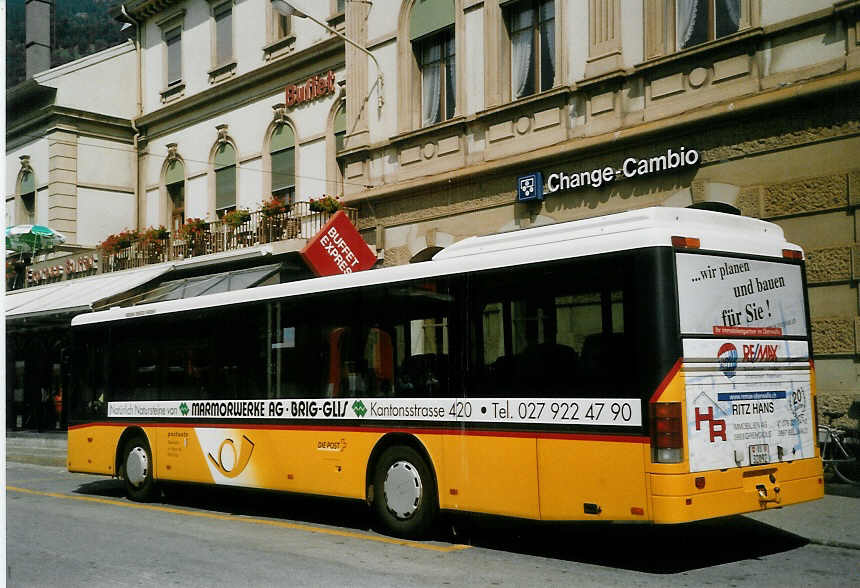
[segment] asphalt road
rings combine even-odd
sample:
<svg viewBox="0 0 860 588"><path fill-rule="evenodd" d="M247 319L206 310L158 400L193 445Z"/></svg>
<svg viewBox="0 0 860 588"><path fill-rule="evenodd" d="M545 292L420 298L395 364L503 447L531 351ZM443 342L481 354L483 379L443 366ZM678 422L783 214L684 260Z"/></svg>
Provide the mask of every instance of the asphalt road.
<svg viewBox="0 0 860 588"><path fill-rule="evenodd" d="M139 504L127 500L118 481L102 477L71 474L60 468L11 463L7 465L7 585L12 586L374 586L682 586L857 586L857 550L810 544L802 538L743 516L704 523L666 527L639 525L543 525L493 518L455 518L446 522L435 541L405 542L373 532L368 511L359 503L233 490L179 489L159 503Z"/></svg>

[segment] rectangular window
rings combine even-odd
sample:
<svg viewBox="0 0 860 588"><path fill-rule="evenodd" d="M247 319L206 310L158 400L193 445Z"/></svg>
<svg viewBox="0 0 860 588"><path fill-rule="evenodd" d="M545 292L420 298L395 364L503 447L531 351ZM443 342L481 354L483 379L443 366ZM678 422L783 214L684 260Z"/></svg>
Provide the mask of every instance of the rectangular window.
<svg viewBox="0 0 860 588"><path fill-rule="evenodd" d="M181 55L181 27L177 27L165 33L165 40L167 51L167 87L180 83L182 78Z"/></svg>
<svg viewBox="0 0 860 588"><path fill-rule="evenodd" d="M554 25L555 9L553 0L517 2L510 10L508 16L508 24L511 43L511 96L515 99L551 89L555 78L555 34Z"/></svg>
<svg viewBox="0 0 860 588"><path fill-rule="evenodd" d="M216 52L216 64L221 65L232 61L233 57L232 34L232 4L228 2L217 7L214 12L215 24Z"/></svg>
<svg viewBox="0 0 860 588"><path fill-rule="evenodd" d="M679 355L677 336L657 337L658 329L673 324L674 297L653 286L665 277L672 266L664 251L655 256L650 252L628 252L475 273L472 280L471 332L469 393L487 397L594 397L643 398L651 394Z"/></svg>
<svg viewBox="0 0 860 588"><path fill-rule="evenodd" d="M269 347L270 397L445 397L453 394L451 380L456 372L450 365L453 357L449 320L454 301L447 280L424 280L343 293L334 305L330 294L272 304L270 310Z"/></svg>
<svg viewBox="0 0 860 588"><path fill-rule="evenodd" d="M456 70L454 38L450 31L445 31L426 39L418 42L416 47L422 78L422 125L426 126L450 119L454 116L456 105Z"/></svg>
<svg viewBox="0 0 860 588"><path fill-rule="evenodd" d="M273 41L282 39L288 36L290 31L289 25L290 21L288 16L283 15L276 10L272 8L273 36Z"/></svg>
<svg viewBox="0 0 860 588"><path fill-rule="evenodd" d="M683 49L732 34L739 30L741 18L741 0L676 0L676 13L677 41L678 49Z"/></svg>

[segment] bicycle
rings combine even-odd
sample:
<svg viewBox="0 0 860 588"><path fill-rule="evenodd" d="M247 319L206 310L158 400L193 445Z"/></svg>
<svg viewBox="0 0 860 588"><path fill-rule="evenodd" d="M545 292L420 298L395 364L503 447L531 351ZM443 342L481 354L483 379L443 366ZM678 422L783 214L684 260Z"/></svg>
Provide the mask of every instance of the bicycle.
<svg viewBox="0 0 860 588"><path fill-rule="evenodd" d="M829 418L831 424L818 424L818 439L822 461L825 471L831 471L843 482L860 486L860 473L858 473L857 454L860 441L856 435L848 436L846 431L832 425L833 420L844 415L843 413L824 411L823 415Z"/></svg>

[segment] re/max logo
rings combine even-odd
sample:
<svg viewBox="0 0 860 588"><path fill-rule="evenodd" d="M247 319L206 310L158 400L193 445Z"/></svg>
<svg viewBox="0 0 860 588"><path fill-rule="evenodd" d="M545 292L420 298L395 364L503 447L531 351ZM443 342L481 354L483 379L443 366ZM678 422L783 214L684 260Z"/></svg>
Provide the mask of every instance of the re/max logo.
<svg viewBox="0 0 860 588"><path fill-rule="evenodd" d="M742 345L743 357L743 361L753 362L770 361L777 361L778 357L777 353L778 349L778 345L767 345L758 344L754 345Z"/></svg>

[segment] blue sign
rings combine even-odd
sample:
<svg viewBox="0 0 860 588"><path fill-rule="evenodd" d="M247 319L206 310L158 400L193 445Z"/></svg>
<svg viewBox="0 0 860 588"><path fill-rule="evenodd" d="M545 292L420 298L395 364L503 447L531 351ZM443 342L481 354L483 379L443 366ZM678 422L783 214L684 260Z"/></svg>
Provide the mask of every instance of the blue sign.
<svg viewBox="0 0 860 588"><path fill-rule="evenodd" d="M518 177L517 182L517 201L524 202L538 200L543 200L543 178L541 172L535 172L530 174Z"/></svg>

